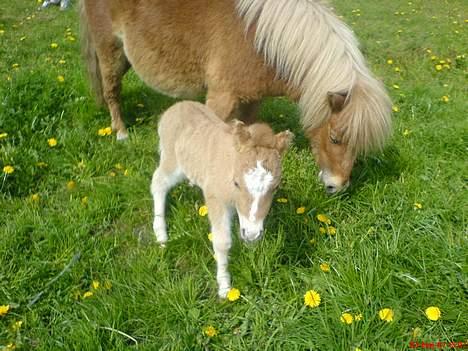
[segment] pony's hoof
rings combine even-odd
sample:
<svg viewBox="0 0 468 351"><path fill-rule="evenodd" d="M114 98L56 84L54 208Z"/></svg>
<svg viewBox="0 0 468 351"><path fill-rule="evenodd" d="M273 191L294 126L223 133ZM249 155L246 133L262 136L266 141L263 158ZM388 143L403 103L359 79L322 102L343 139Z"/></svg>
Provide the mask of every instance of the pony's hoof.
<svg viewBox="0 0 468 351"><path fill-rule="evenodd" d="M117 134L117 139L118 141L122 141L128 139L128 132L126 131L118 131Z"/></svg>
<svg viewBox="0 0 468 351"><path fill-rule="evenodd" d="M224 289L219 289L218 291L218 295L220 299L224 299L223 300L227 298L228 293L230 290L230 288L222 288Z"/></svg>

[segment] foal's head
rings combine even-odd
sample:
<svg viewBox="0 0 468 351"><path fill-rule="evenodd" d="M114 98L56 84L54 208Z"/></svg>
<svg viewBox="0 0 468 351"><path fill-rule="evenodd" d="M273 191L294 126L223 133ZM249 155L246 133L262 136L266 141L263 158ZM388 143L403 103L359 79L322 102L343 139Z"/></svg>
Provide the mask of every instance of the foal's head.
<svg viewBox="0 0 468 351"><path fill-rule="evenodd" d="M261 238L263 234L263 222L270 209L274 192L280 183L281 173L281 158L288 147L293 137L292 133L288 131L274 134L270 127L265 124L255 124L247 126L240 122L236 122L233 127L234 140L237 153L236 153L232 183L233 196L240 223L240 234L243 241L252 242Z"/></svg>

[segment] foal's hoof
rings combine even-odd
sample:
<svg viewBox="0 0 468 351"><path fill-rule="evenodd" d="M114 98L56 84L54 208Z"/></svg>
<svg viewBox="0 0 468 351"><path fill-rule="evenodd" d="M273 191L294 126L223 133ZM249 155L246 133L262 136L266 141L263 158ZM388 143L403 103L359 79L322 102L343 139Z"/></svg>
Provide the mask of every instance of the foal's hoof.
<svg viewBox="0 0 468 351"><path fill-rule="evenodd" d="M118 141L122 141L128 139L128 132L126 131L118 131L117 134L117 139Z"/></svg>

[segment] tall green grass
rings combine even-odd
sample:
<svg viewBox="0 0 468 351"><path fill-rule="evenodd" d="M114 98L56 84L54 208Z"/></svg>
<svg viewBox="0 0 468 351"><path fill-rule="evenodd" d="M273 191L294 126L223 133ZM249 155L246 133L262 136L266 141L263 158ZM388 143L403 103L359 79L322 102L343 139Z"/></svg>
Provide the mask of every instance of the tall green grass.
<svg viewBox="0 0 468 351"><path fill-rule="evenodd" d="M156 118L175 101L152 92L131 73L124 81L124 112L131 131L128 142L116 142L113 136L98 136L98 130L111 124L108 113L95 105L87 84L79 54L77 13L73 10L60 13L56 7L38 13L35 1L0 3L0 136L0 172L7 164L14 168L13 174L0 173L0 305L9 305L9 311L0 318L0 349L35 350L358 350L408 350L411 342L466 342L468 303L466 212L466 96L467 4L462 0L372 2L360 0L335 1L336 11L353 27L374 72L385 81L394 101L394 134L383 152L357 161L350 190L336 197L327 197L317 179L317 169L299 125L297 108L284 99L267 99L260 116L277 130L289 128L299 135L283 163L283 181L276 198L287 198L287 203L275 202L267 221L264 241L248 248L235 237L230 266L234 286L241 291L241 298L234 302L219 301L216 296L215 265L208 237L209 222L196 211L203 202L201 191L184 184L171 191L167 216L171 241L164 251L156 245L152 231L152 204L148 186L157 162ZM327 214L337 234L321 234L317 214ZM310 289L322 295L318 308L305 307L303 296ZM438 321L429 321L424 312L428 306L438 306L443 314ZM362 320L347 325L339 319L343 313L362 314ZM377 312L385 307L394 310L393 322L381 321ZM209 338L203 331L211 324L218 334ZM329 263L330 273L320 270L321 263ZM58 140L54 148L47 143L50 138ZM304 206L305 214L297 214L295 209Z"/></svg>

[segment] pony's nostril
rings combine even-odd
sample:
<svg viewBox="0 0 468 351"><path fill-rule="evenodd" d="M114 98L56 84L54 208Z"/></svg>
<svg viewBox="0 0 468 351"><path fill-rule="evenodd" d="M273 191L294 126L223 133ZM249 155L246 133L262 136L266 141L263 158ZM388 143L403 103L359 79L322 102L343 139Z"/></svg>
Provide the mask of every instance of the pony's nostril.
<svg viewBox="0 0 468 351"><path fill-rule="evenodd" d="M331 185L327 185L329 186L326 186L326 192L330 194L334 193L335 191L336 193L336 187Z"/></svg>

